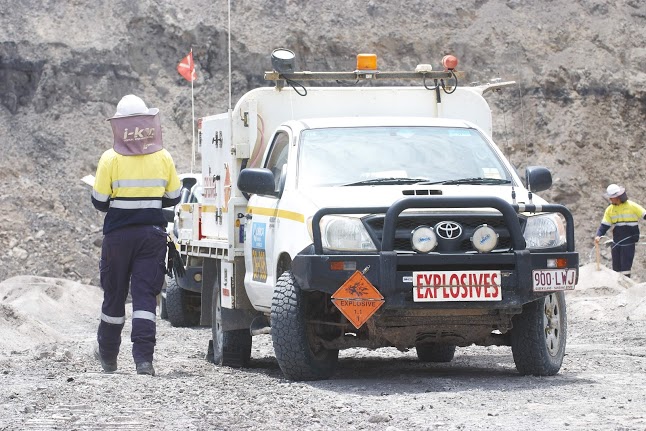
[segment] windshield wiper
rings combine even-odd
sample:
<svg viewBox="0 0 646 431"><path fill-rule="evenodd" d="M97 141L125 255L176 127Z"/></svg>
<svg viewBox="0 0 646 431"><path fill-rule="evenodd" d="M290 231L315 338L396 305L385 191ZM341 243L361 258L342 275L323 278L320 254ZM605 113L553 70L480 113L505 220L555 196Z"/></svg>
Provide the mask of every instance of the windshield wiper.
<svg viewBox="0 0 646 431"><path fill-rule="evenodd" d="M408 177L396 178L393 177L389 178L376 178L363 180L361 181L344 184L341 186L356 186L378 184L386 185L409 184L413 184L427 181L429 178L406 178Z"/></svg>
<svg viewBox="0 0 646 431"><path fill-rule="evenodd" d="M509 184L512 182L507 179L492 178L478 177L474 177L472 178L465 178L459 179L420 183L421 184L431 185L431 184L454 185L460 185L464 184L473 185L490 185Z"/></svg>

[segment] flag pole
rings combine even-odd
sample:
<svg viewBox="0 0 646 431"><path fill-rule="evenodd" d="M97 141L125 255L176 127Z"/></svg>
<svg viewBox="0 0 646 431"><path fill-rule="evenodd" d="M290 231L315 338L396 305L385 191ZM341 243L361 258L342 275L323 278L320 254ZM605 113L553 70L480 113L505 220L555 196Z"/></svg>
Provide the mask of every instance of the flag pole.
<svg viewBox="0 0 646 431"><path fill-rule="evenodd" d="M192 152L191 169L191 173L194 173L195 159L196 158L195 151L195 121L194 98L194 88L193 84L194 78L194 72L191 72L191 90L192 112ZM192 47L191 49L191 54L190 58L193 59L192 52ZM194 71L194 63L191 66Z"/></svg>

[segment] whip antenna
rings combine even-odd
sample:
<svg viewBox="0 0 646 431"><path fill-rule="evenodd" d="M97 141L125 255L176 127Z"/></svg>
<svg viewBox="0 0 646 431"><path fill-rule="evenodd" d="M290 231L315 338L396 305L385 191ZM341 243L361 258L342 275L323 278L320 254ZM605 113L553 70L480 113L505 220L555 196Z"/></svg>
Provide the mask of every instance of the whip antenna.
<svg viewBox="0 0 646 431"><path fill-rule="evenodd" d="M229 85L229 110L233 109L232 108L232 83L231 60L231 2L232 1L228 0L228 63Z"/></svg>

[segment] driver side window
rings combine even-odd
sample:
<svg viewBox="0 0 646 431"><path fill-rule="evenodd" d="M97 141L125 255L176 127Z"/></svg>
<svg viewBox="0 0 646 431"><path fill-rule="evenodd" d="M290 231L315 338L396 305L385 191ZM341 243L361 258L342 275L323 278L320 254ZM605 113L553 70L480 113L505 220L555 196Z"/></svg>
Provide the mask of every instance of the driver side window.
<svg viewBox="0 0 646 431"><path fill-rule="evenodd" d="M266 166L269 169L273 172L275 181L275 190L279 192L281 185L281 179L287 164L289 144L289 135L285 132L278 132L274 138Z"/></svg>

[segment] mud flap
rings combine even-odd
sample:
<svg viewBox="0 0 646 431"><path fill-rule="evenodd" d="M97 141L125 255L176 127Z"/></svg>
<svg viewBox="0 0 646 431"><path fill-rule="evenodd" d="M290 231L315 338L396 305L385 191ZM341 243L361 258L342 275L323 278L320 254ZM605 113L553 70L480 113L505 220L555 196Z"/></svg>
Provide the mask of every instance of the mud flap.
<svg viewBox="0 0 646 431"><path fill-rule="evenodd" d="M208 362L213 363L215 363L214 358L213 340L211 338L208 343L207 352L205 356L205 358Z"/></svg>

